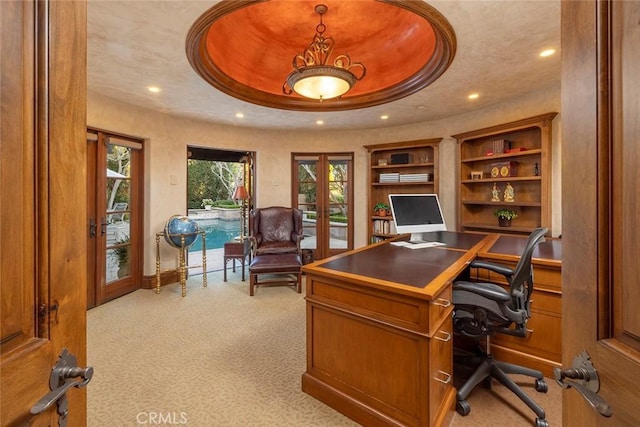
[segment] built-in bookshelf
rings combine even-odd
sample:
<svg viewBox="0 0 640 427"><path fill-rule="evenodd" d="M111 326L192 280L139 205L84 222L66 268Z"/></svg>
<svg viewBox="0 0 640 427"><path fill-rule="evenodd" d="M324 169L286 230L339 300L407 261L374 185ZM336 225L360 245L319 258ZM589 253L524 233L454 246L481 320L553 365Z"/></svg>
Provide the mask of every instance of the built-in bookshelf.
<svg viewBox="0 0 640 427"><path fill-rule="evenodd" d="M529 234L535 227L544 226L551 230L551 162L552 122L557 113L553 112L508 123L454 135L459 144L460 162L458 181L459 186L458 231L478 231L520 234ZM501 208L507 208L514 211L518 217L513 219L509 227L499 226L495 211Z"/></svg>
<svg viewBox="0 0 640 427"><path fill-rule="evenodd" d="M368 213L367 220L369 224L369 242L374 243L392 237L396 235L393 223L393 219L390 212L382 216L373 211L377 203L389 203L389 194L438 193L438 147L442 138L398 142L363 146L369 151L368 202Z"/></svg>

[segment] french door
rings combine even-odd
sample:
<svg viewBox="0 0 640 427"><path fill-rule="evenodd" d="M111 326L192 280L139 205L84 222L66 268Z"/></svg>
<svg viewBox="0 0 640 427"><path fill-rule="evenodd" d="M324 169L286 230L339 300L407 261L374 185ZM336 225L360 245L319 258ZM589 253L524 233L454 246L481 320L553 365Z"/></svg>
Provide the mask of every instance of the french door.
<svg viewBox="0 0 640 427"><path fill-rule="evenodd" d="M315 260L325 258L348 250L353 249L353 153L292 153L292 206L303 210L303 229L305 238L301 242L302 249L312 249Z"/></svg>
<svg viewBox="0 0 640 427"><path fill-rule="evenodd" d="M143 140L94 129L87 129L87 175L88 249L88 275L87 306L90 308L139 288L141 280L141 258L142 180L142 156Z"/></svg>

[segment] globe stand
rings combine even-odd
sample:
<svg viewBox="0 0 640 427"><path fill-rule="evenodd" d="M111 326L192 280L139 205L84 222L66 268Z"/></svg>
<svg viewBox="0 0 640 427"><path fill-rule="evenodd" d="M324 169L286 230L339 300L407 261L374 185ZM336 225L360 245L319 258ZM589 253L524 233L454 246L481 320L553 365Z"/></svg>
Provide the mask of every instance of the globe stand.
<svg viewBox="0 0 640 427"><path fill-rule="evenodd" d="M160 267L161 263L160 258L160 238L165 236L165 240L168 238L174 241L173 237L176 237L180 239L180 247L172 246L179 250L179 265L178 270L181 289L182 297L186 297L186 288L187 268L193 268L202 267L203 271L203 287L207 287L206 249L206 231L199 231L187 233L171 234L164 231L156 233L156 293L159 294L161 285L161 272ZM188 248L184 242L187 237L200 235L202 239L202 265L189 266L186 262Z"/></svg>

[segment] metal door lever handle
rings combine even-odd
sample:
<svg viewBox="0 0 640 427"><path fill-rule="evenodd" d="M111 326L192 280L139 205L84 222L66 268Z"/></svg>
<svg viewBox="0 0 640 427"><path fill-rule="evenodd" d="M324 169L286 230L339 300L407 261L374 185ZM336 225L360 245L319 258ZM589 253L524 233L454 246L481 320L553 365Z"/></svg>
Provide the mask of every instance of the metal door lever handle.
<svg viewBox="0 0 640 427"><path fill-rule="evenodd" d="M52 370L49 379L49 387L51 391L44 396L32 407L30 411L32 415L36 415L45 411L55 403L58 405L59 422L60 427L66 426L66 418L68 411L67 405L66 392L73 387L80 388L86 386L92 378L94 371L92 367L81 368L77 367L77 360L65 347L62 351L56 364ZM82 380L73 380L79 376Z"/></svg>
<svg viewBox="0 0 640 427"><path fill-rule="evenodd" d="M612 413L610 405L600 396L597 393L600 387L597 371L593 365L587 352L584 351L573 359L573 369L562 370L561 368L554 368L554 375L557 383L564 388L573 388L579 392L592 407L605 417L611 417Z"/></svg>
<svg viewBox="0 0 640 427"><path fill-rule="evenodd" d="M69 376L65 376L61 378L67 378L62 385L53 390L52 390L39 400L31 409L31 414L36 415L43 412L59 400L72 387L80 388L86 386L93 376L93 367L88 367L83 369L79 368L65 368L69 370ZM82 380L74 380L72 379L77 377L82 377Z"/></svg>

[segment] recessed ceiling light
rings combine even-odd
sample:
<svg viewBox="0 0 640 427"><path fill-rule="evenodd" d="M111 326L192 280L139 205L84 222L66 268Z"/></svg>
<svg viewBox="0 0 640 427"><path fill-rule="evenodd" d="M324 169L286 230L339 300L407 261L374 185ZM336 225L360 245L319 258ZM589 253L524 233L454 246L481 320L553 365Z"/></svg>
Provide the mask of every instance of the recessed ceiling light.
<svg viewBox="0 0 640 427"><path fill-rule="evenodd" d="M472 100L475 99L479 98L479 94L477 93L473 93L468 95L468 99Z"/></svg>
<svg viewBox="0 0 640 427"><path fill-rule="evenodd" d="M547 57L552 55L555 53L555 49L547 49L541 52L540 52L539 56L542 57Z"/></svg>
<svg viewBox="0 0 640 427"><path fill-rule="evenodd" d="M381 114L380 119L385 120L386 120L390 117L389 116L385 114L386 115L382 115Z"/></svg>
<svg viewBox="0 0 640 427"><path fill-rule="evenodd" d="M239 112L235 114L235 117L238 118L244 118L244 114L240 112Z"/></svg>
<svg viewBox="0 0 640 427"><path fill-rule="evenodd" d="M415 108L420 110L422 109L424 109L427 107L423 105L419 105Z"/></svg>
<svg viewBox="0 0 640 427"><path fill-rule="evenodd" d="M324 123L324 121L322 120L317 120L316 123L318 125L323 125Z"/></svg>
<svg viewBox="0 0 640 427"><path fill-rule="evenodd" d="M155 86L148 86L147 88L150 92L154 93L158 93L162 90L159 87Z"/></svg>

